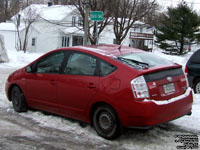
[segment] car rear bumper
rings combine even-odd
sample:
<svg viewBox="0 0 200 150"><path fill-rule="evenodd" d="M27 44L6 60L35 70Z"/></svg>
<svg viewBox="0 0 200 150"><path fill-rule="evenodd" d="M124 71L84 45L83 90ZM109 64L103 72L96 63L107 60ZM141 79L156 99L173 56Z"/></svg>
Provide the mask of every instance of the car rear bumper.
<svg viewBox="0 0 200 150"><path fill-rule="evenodd" d="M140 127L144 128L145 127L149 127L164 123L175 119L188 114L191 112L193 99L192 91L189 87L186 92L182 95L172 99L165 101L146 100L142 101L136 101L128 107L124 111L123 113L120 113L120 118L123 126L126 127Z"/></svg>

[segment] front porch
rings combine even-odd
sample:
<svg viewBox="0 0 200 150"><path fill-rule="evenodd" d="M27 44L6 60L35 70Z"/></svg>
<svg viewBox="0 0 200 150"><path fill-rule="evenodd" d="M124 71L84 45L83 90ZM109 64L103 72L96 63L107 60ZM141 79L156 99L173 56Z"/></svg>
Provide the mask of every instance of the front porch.
<svg viewBox="0 0 200 150"><path fill-rule="evenodd" d="M146 51L152 51L153 47L153 36L154 36L153 34L145 33L134 32L130 32L130 38L129 36L130 42L130 46L136 48L142 49Z"/></svg>

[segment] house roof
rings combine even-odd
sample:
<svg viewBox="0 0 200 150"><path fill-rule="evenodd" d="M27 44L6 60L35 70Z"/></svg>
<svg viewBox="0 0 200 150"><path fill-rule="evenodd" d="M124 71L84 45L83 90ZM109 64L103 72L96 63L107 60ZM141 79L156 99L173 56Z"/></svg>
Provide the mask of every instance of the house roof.
<svg viewBox="0 0 200 150"><path fill-rule="evenodd" d="M79 34L83 35L84 33L84 31L80 29L79 29L76 27L67 27L64 29L62 29L63 32L67 34L78 34L81 35Z"/></svg>
<svg viewBox="0 0 200 150"><path fill-rule="evenodd" d="M77 9L75 8L77 7L70 5L54 5L50 6L38 4L31 4L31 5L20 11L19 13L12 17L12 19L14 19L20 14L22 19L27 19L31 18L35 19L35 18L48 20L53 21L60 21L66 17L67 15Z"/></svg>
<svg viewBox="0 0 200 150"><path fill-rule="evenodd" d="M15 24L10 22L11 23L4 22L2 23L0 23L0 30L3 31L16 31L17 29L16 30L16 25ZM25 25L20 25L19 29L20 31L24 29L25 27Z"/></svg>

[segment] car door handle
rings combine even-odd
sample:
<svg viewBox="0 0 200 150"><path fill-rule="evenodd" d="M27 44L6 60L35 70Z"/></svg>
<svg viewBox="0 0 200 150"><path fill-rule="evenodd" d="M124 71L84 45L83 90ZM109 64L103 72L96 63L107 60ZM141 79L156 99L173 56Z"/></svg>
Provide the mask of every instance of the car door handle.
<svg viewBox="0 0 200 150"><path fill-rule="evenodd" d="M54 84L55 86L56 82L55 80L51 80L50 82L53 86Z"/></svg>
<svg viewBox="0 0 200 150"><path fill-rule="evenodd" d="M96 88L95 84L93 83L89 83L88 86L90 88Z"/></svg>

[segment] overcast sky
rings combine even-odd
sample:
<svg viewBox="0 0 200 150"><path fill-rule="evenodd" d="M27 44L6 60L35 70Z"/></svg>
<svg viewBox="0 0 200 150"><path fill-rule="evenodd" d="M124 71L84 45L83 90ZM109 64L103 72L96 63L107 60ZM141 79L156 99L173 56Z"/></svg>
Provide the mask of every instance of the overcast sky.
<svg viewBox="0 0 200 150"><path fill-rule="evenodd" d="M164 8L166 8L170 6L174 6L173 7L177 6L178 3L182 1L183 0L157 0L160 5ZM189 5L187 6L192 6L199 14L200 12L200 0L185 0L185 2Z"/></svg>

